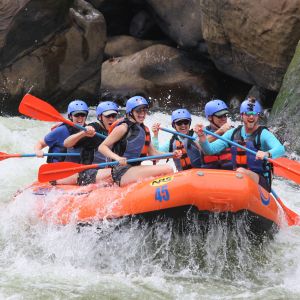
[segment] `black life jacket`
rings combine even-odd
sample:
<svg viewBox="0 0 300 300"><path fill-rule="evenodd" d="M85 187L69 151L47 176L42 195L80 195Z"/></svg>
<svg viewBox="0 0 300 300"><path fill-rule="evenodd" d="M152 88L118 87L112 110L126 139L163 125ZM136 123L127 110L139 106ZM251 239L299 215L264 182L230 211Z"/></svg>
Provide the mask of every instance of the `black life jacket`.
<svg viewBox="0 0 300 300"><path fill-rule="evenodd" d="M91 138L87 138L86 142L82 148L80 158L81 156L81 163L83 164L102 163L107 161L106 157L98 151L98 147L104 140L105 139L97 136L95 136ZM107 136L108 135L108 131L101 126L99 122L95 122L88 124L90 126L95 127L94 128L96 132Z"/></svg>

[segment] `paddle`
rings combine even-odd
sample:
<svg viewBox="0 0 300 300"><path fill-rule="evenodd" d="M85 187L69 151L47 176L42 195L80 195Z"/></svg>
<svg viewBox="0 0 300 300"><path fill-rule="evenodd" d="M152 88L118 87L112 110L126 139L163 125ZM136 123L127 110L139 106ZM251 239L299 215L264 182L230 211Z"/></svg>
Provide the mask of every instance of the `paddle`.
<svg viewBox="0 0 300 300"><path fill-rule="evenodd" d="M29 157L36 157L36 155L35 153L27 154L8 154L4 152L0 152L0 161L10 158L14 158ZM56 156L54 157L61 156L80 156L80 153L44 153L43 157L44 156Z"/></svg>
<svg viewBox="0 0 300 300"><path fill-rule="evenodd" d="M272 163L275 167L276 172L274 173L277 175L284 177L293 181L299 184L300 184L300 168L296 162L289 160L286 158L281 158L273 159L265 157L265 159ZM213 136L226 142L230 144L238 147L245 150L254 155L256 155L256 152L241 145L235 142L225 138L224 137L219 135L204 128L203 131L208 134ZM177 135L194 140L196 140L196 138L185 134L180 133L176 131L160 127L161 130ZM285 162L287 161L291 162L289 163Z"/></svg>
<svg viewBox="0 0 300 300"><path fill-rule="evenodd" d="M284 205L282 201L273 189L271 189L271 192L274 196L276 200L282 208L284 212L287 217L288 224L289 226L300 225L300 216L296 213Z"/></svg>
<svg viewBox="0 0 300 300"><path fill-rule="evenodd" d="M98 164L84 165L70 162L66 162L46 164L42 165L39 170L38 177L39 182L46 182L60 179L68 177L72 175L88 169L99 169L108 166L112 166L120 164L118 161L113 161L111 162L107 162ZM164 154L155 156L151 156L129 159L126 161L129 163L137 162L149 160L154 160L158 159L169 158L173 156L173 153L166 153Z"/></svg>
<svg viewBox="0 0 300 300"><path fill-rule="evenodd" d="M19 106L19 112L23 114L38 120L53 122L62 122L71 126L77 128L86 132L86 128L78 124L73 123L72 121L64 118L60 114L55 108L46 102L30 94L26 94L23 98ZM100 133L96 133L97 137L106 138L106 136Z"/></svg>

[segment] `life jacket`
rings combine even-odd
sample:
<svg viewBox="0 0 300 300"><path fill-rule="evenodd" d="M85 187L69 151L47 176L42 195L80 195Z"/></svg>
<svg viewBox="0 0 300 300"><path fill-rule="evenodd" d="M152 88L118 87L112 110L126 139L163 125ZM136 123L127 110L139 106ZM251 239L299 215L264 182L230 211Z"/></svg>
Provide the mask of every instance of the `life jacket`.
<svg viewBox="0 0 300 300"><path fill-rule="evenodd" d="M233 169L232 160L231 148L229 147L223 150L219 153L218 154L208 155L203 153L203 163L202 168L213 169L222 169L231 170ZM214 132L214 131L209 125L205 128L210 131Z"/></svg>
<svg viewBox="0 0 300 300"><path fill-rule="evenodd" d="M68 148L61 146L55 144L48 149L48 153L78 153L78 149L76 147ZM74 157L58 156L56 157L52 156L48 156L46 162L49 163L58 162L62 162L66 160L74 162L78 162L80 161L79 157ZM63 123L53 129L57 128L61 126L65 126L67 129L70 135L74 134L80 131L77 128Z"/></svg>
<svg viewBox="0 0 300 300"><path fill-rule="evenodd" d="M102 163L107 161L107 158L101 153L97 150L99 146L104 140L105 139L97 136L92 137L93 141L93 142L90 147L85 145L82 149L80 157L81 157L81 163L84 164L97 164ZM96 132L105 135L109 134L108 133L108 131L102 127L99 123L100 122L95 122L88 124L90 126L95 127L94 128Z"/></svg>
<svg viewBox="0 0 300 300"><path fill-rule="evenodd" d="M120 125L124 123L127 124L128 128L127 132L124 135L118 142L113 145L112 151L120 156L126 157L128 159L139 157L144 157L148 155L148 151L151 140L151 137L149 128L143 124L138 124L129 120L129 119L125 117L114 122L111 127L109 131L110 133L115 127ZM131 165L140 165L142 162L137 162L135 163L131 163Z"/></svg>
<svg viewBox="0 0 300 300"><path fill-rule="evenodd" d="M247 151L236 146L231 147L233 167L235 169L241 167L248 169L256 173L265 177L271 186L273 165L266 160L256 160L255 158L256 156ZM232 132L231 140L247 148L256 152L261 149L261 134L263 130L268 128L264 126L260 126L250 136L245 139L241 136L241 130L244 125L240 125Z"/></svg>
<svg viewBox="0 0 300 300"><path fill-rule="evenodd" d="M185 170L193 168L201 168L202 166L202 156L201 151L195 142L194 142L190 139L186 138L182 138L180 141L177 134L173 135L170 141L169 148L169 152L173 152L176 148L176 150L180 150L182 151L182 155L180 159L173 159L175 165L178 171ZM190 130L188 135L193 137L193 130Z"/></svg>

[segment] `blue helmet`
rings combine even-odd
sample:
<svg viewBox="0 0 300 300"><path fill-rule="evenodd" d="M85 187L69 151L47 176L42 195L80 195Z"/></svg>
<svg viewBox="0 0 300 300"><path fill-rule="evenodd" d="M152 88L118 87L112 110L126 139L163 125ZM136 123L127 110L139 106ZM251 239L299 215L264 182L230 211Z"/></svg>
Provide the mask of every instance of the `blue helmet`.
<svg viewBox="0 0 300 300"><path fill-rule="evenodd" d="M177 120L183 119L187 119L191 121L191 116L190 112L186 109L178 109L174 111L173 110L171 117L172 124Z"/></svg>
<svg viewBox="0 0 300 300"><path fill-rule="evenodd" d="M99 103L96 109L96 113L97 119L99 115L102 115L105 111L107 115L109 115L113 113L118 113L119 111L118 105L115 103L111 101L106 101Z"/></svg>
<svg viewBox="0 0 300 300"><path fill-rule="evenodd" d="M146 105L148 107L149 105L146 99L141 96L134 96L129 99L126 104L126 113L128 114L132 112L132 110L139 106L144 105Z"/></svg>
<svg viewBox="0 0 300 300"><path fill-rule="evenodd" d="M240 114L251 111L255 112L259 114L262 113L263 110L261 105L260 104L257 99L251 98L247 98L249 99L244 100L241 105L240 108Z"/></svg>
<svg viewBox="0 0 300 300"><path fill-rule="evenodd" d="M69 115L75 112L79 111L86 112L87 115L89 111L89 109L87 105L84 101L80 100L77 99L69 103L67 112L68 114Z"/></svg>
<svg viewBox="0 0 300 300"><path fill-rule="evenodd" d="M210 115L211 116L220 111L224 111L223 115L224 114L229 113L228 108L225 102L221 100L217 99L213 100L212 100L206 103L205 108L205 115L207 119Z"/></svg>

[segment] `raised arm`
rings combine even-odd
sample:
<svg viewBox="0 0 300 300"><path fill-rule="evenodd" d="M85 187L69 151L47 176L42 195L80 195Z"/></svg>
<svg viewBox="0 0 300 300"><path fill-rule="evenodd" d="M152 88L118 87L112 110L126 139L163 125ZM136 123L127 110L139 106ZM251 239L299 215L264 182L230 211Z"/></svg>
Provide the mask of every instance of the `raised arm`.
<svg viewBox="0 0 300 300"><path fill-rule="evenodd" d="M94 127L90 126L86 126L87 131L79 131L79 132L69 136L69 137L64 140L64 147L69 148L75 146L82 138L87 137L93 137L95 134L96 133Z"/></svg>

